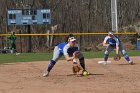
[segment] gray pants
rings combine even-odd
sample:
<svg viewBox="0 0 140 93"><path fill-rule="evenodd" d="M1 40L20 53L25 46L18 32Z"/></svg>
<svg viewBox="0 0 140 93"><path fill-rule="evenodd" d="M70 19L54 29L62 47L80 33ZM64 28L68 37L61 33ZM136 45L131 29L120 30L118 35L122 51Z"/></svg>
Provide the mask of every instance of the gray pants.
<svg viewBox="0 0 140 93"><path fill-rule="evenodd" d="M120 43L119 46L119 50L126 60L128 63L130 61L129 57L126 52L123 45ZM114 47L108 46L105 51L104 54L104 61L107 61L108 59L108 57L111 51L117 47Z"/></svg>
<svg viewBox="0 0 140 93"><path fill-rule="evenodd" d="M109 46L106 48L106 50L104 54L109 55L111 51L112 51L117 47L113 47ZM123 45L120 43L119 46L119 51L120 51L123 56L126 52Z"/></svg>
<svg viewBox="0 0 140 93"><path fill-rule="evenodd" d="M56 63L58 60L63 54L60 53L59 48L58 46L55 46L53 54L53 56L52 61L53 59Z"/></svg>

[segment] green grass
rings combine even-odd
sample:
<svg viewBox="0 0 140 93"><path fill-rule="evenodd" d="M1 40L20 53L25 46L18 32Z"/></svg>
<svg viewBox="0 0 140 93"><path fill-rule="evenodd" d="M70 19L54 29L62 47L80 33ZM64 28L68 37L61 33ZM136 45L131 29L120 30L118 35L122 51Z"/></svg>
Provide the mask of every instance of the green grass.
<svg viewBox="0 0 140 93"><path fill-rule="evenodd" d="M41 61L50 60L52 56L52 53L21 53L20 55L10 54L1 54L0 57L0 63L10 63L13 62L11 63L16 62L24 62L37 61Z"/></svg>
<svg viewBox="0 0 140 93"><path fill-rule="evenodd" d="M25 62L40 61L47 61L51 59L52 57L52 53L23 53L19 55L11 54L0 54L0 63L10 63L21 62ZM87 58L103 58L104 54L102 51L98 52L91 51L89 52L83 52L83 53L86 59ZM128 51L129 56L140 56L140 50L130 50L132 51ZM116 52L112 52L110 55L110 57L114 57L113 56L115 53Z"/></svg>
<svg viewBox="0 0 140 93"><path fill-rule="evenodd" d="M86 59L87 58L103 58L104 56L104 52L102 51L96 52L93 51L89 52L83 52L83 53ZM127 51L127 54L130 56L140 56L140 50L130 50L132 51ZM114 51L110 53L109 57L113 57L115 55L115 51Z"/></svg>

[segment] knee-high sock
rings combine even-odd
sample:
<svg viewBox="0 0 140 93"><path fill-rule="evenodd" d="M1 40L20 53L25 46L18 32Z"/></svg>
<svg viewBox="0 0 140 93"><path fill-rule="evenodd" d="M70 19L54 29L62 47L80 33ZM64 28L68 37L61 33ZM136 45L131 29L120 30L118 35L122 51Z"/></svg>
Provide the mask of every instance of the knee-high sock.
<svg viewBox="0 0 140 93"><path fill-rule="evenodd" d="M127 54L127 53L126 53L123 55L127 62L128 61L129 63L130 59L128 55Z"/></svg>
<svg viewBox="0 0 140 93"><path fill-rule="evenodd" d="M54 66L56 62L53 60L51 60L48 66L48 67L47 71L50 72L53 67Z"/></svg>
<svg viewBox="0 0 140 93"><path fill-rule="evenodd" d="M104 61L107 61L108 60L108 56L110 55L106 54L104 56Z"/></svg>
<svg viewBox="0 0 140 93"><path fill-rule="evenodd" d="M82 67L84 71L85 69L85 62L84 57L83 57L79 59L81 67Z"/></svg>

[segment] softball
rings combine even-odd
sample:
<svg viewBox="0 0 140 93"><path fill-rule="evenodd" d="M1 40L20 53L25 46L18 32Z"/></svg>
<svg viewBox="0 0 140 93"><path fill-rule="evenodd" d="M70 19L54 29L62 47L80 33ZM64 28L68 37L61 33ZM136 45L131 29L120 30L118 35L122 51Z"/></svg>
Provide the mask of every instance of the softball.
<svg viewBox="0 0 140 93"><path fill-rule="evenodd" d="M83 74L83 76L88 76L88 72L86 71L84 71Z"/></svg>

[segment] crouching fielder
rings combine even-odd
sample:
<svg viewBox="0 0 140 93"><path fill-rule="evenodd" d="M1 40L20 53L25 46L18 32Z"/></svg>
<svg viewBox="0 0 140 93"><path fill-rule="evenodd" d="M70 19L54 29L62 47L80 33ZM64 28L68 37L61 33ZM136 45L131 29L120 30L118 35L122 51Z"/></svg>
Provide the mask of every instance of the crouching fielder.
<svg viewBox="0 0 140 93"><path fill-rule="evenodd" d="M75 51L76 53L79 49L78 45L76 43L76 39L74 37L70 37L68 40L68 42L64 42L59 44L56 46L55 45L52 61L51 59L47 69L44 73L43 76L45 77L49 76L49 74L51 70L54 66L60 57L64 55L65 59L68 61L73 61L73 60L75 57ZM80 52L79 51L77 56L76 56L79 60L80 64L84 71L85 69L85 62L83 54Z"/></svg>
<svg viewBox="0 0 140 93"><path fill-rule="evenodd" d="M119 50L124 57L128 63L132 65L133 63L133 62L129 57L124 49L124 48L121 42L118 38L118 37L113 34L113 32L109 32L108 35L109 36L106 36L103 42L103 46L107 47L104 53L104 61L107 61L108 59L109 53L114 49L116 49L116 54L120 53L119 52Z"/></svg>

